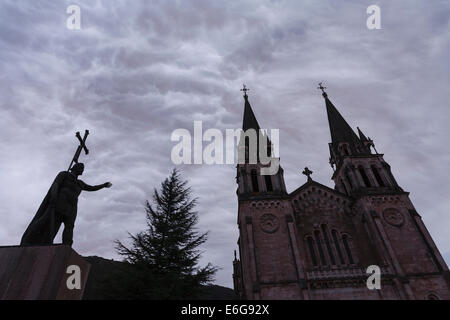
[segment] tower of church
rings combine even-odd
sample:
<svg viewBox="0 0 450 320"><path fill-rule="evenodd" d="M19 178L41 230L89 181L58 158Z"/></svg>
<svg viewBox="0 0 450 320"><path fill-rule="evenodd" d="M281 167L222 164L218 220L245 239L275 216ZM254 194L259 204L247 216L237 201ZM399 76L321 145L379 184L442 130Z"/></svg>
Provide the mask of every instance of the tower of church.
<svg viewBox="0 0 450 320"><path fill-rule="evenodd" d="M334 190L311 179L312 172L307 167L303 173L308 176L307 182L289 194L286 190L282 167L273 175L260 175L263 166L256 155L257 162L250 161L252 152L247 139L242 136L239 147L245 152L245 163L237 165L238 200L239 256L235 255L233 277L235 290L241 299L450 299L450 280L448 267L409 198L409 194L399 186L388 164L375 148L374 142L359 129L357 135L329 99L324 87L320 86L325 102L331 135L330 152L330 163L333 168ZM249 101L246 88L244 86L244 108L243 131L260 128ZM367 286L369 266L380 272L380 289ZM270 144L265 152L270 156L271 150ZM259 139L269 139L265 136L258 135Z"/></svg>

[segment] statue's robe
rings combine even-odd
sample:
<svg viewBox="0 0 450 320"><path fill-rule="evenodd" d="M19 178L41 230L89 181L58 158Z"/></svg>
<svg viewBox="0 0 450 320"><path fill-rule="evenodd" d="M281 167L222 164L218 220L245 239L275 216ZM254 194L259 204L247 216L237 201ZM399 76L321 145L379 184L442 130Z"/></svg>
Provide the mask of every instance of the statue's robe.
<svg viewBox="0 0 450 320"><path fill-rule="evenodd" d="M70 173L65 171L59 173L55 179L31 222L25 232L21 240L21 245L52 245L55 234L55 208L50 206L50 201L53 196L58 195L60 187L62 186L65 180Z"/></svg>

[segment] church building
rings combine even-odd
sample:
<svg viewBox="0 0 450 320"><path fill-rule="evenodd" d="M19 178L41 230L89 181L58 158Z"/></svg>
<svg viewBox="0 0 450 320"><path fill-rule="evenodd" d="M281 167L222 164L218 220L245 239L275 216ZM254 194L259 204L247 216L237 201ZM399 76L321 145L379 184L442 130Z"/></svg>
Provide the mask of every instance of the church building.
<svg viewBox="0 0 450 320"><path fill-rule="evenodd" d="M238 242L239 254L235 253L233 278L235 291L241 299L255 300L264 299L296 299L300 300L341 299L450 299L450 274L447 266L419 214L409 198L409 193L399 186L382 154L378 153L372 140L359 129L357 135L338 111L321 85L331 133L330 154L330 163L333 169L334 190L313 180L307 167L303 173L307 176L307 182L290 193L286 190L282 167L273 175L261 175L260 171L263 166L258 160L256 164L248 160L248 143L241 139L240 144L246 151L246 162L237 166L237 184L239 237ZM244 87L244 104L243 131L260 128L249 101L246 88ZM372 273L367 273L369 266L375 266L380 272L380 289L368 287L367 282ZM273 151L267 148L268 155Z"/></svg>

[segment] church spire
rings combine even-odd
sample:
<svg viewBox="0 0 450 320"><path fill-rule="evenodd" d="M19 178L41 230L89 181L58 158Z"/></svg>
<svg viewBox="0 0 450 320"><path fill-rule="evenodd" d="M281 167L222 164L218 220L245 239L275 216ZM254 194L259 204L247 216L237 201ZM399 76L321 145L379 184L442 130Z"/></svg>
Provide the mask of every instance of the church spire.
<svg viewBox="0 0 450 320"><path fill-rule="evenodd" d="M329 99L326 93L324 91L323 95L325 99L328 118L330 130L331 135L332 143L346 142L351 143L359 143L360 141L356 134L337 109Z"/></svg>
<svg viewBox="0 0 450 320"><path fill-rule="evenodd" d="M275 159L280 160L277 158L273 158L273 146L268 134L265 130L262 130L255 116L249 101L248 94L249 89L243 84L243 96L245 100L242 130L238 145L240 161L237 166L237 178L238 188L237 193L239 197L257 196L260 195L265 197L275 195L286 194L286 188L283 176L283 170L279 163L277 172L270 174L262 173L271 165L265 161L270 158L270 164ZM267 143L262 143L265 139ZM263 172L262 168L267 168Z"/></svg>
<svg viewBox="0 0 450 320"><path fill-rule="evenodd" d="M335 181L336 187L339 191L352 196L356 196L389 192L403 192L396 182L388 164L383 160L382 155L378 154L370 137L366 137L364 133L358 127L358 136L353 130L330 100L321 83L320 82L319 87L322 91L326 106L331 136L331 143L329 143L330 155L330 163L334 170L332 178ZM375 154L372 154L371 147L375 149Z"/></svg>
<svg viewBox="0 0 450 320"><path fill-rule="evenodd" d="M242 129L245 131L249 129L253 129L259 131L260 127L249 102L247 93L250 89L247 88L245 84L244 84L242 89L240 90L244 92L245 107L244 105L244 108L243 125Z"/></svg>
<svg viewBox="0 0 450 320"><path fill-rule="evenodd" d="M364 155L370 154L370 147L367 139L358 127L359 138L347 122L330 100L324 89L326 89L321 82L319 85L318 89L322 90L322 94L325 100L326 107L330 131L331 136L330 151L331 156L330 163L338 165L345 156Z"/></svg>

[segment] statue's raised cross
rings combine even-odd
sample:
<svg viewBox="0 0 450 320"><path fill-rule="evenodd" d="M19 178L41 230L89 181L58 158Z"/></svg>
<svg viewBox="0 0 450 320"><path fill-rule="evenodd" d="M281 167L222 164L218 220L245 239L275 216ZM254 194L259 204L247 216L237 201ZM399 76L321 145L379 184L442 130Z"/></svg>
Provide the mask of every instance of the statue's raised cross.
<svg viewBox="0 0 450 320"><path fill-rule="evenodd" d="M71 168L73 163L78 163L78 160L82 150L84 150L86 155L89 154L89 151L87 147L86 146L86 141L89 134L89 130L85 130L85 133L83 138L81 138L81 136L79 132L76 132L76 136L80 143L76 151L68 170Z"/></svg>
<svg viewBox="0 0 450 320"><path fill-rule="evenodd" d="M307 176L308 177L308 181L311 181L312 180L311 175L313 172L307 167L305 167L304 171L301 173Z"/></svg>
<svg viewBox="0 0 450 320"><path fill-rule="evenodd" d="M323 94L327 94L326 93L324 90L328 87L324 87L323 84L322 86L323 82L320 82L319 85L320 86L316 88L322 90Z"/></svg>
<svg viewBox="0 0 450 320"><path fill-rule="evenodd" d="M244 92L244 97L247 97L247 92L251 90L247 88L245 84L243 84L243 89L239 90Z"/></svg>

